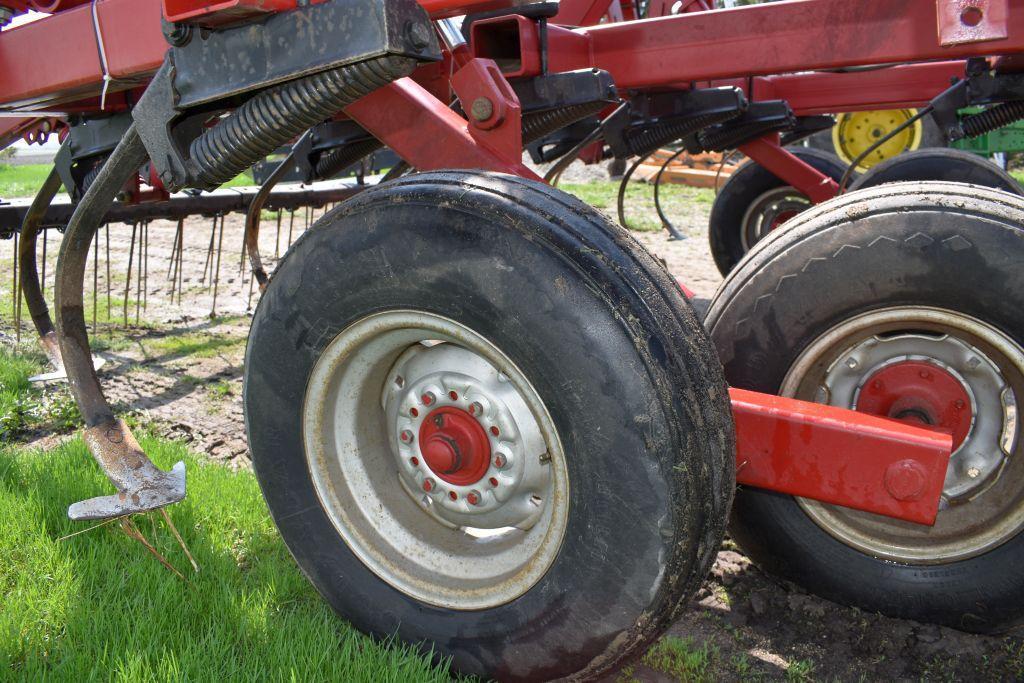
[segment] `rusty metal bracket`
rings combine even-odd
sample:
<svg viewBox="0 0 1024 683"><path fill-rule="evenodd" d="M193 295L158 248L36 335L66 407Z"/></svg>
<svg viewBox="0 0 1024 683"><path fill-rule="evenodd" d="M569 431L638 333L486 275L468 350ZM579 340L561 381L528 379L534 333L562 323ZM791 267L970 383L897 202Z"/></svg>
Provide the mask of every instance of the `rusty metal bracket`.
<svg viewBox="0 0 1024 683"><path fill-rule="evenodd" d="M940 44L944 47L973 43L1003 40L1008 37L1008 0L937 0L938 35Z"/></svg>

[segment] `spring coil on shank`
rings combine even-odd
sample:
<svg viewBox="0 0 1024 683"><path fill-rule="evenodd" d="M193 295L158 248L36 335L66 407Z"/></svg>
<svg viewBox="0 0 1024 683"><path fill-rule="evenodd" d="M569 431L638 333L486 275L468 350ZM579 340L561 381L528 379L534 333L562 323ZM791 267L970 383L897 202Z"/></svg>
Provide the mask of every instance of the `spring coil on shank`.
<svg viewBox="0 0 1024 683"><path fill-rule="evenodd" d="M316 177L320 179L328 179L344 169L382 147L382 142L372 139L360 140L322 154L316 165L315 170Z"/></svg>
<svg viewBox="0 0 1024 683"><path fill-rule="evenodd" d="M528 144L559 130L579 120L596 113L608 105L605 101L597 101L548 110L524 115L522 122L522 138L524 144Z"/></svg>
<svg viewBox="0 0 1024 683"><path fill-rule="evenodd" d="M386 56L304 77L257 94L212 128L193 141L190 147L190 157L195 165L197 186L215 187L231 179L292 138L376 89L411 73L417 64L414 59L396 56Z"/></svg>
<svg viewBox="0 0 1024 683"><path fill-rule="evenodd" d="M965 117L962 123L962 127L966 137L971 138L996 130L1024 118L1024 101L1014 101L1001 104L982 112Z"/></svg>

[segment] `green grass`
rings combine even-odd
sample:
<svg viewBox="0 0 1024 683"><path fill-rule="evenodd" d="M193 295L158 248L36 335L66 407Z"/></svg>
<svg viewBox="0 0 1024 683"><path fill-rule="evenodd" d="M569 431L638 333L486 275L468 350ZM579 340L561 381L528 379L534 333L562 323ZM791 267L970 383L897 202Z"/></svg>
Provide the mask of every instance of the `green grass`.
<svg viewBox="0 0 1024 683"><path fill-rule="evenodd" d="M0 164L0 197L7 199L34 196L45 180L51 168L50 164L39 164L17 165ZM245 172L224 184L223 187L250 186L254 184L251 173Z"/></svg>
<svg viewBox="0 0 1024 683"><path fill-rule="evenodd" d="M142 444L159 466L166 468L182 458L188 465L189 498L167 509L201 568L195 574L157 513L134 518L139 528L160 552L187 577L184 581L165 568L137 542L112 523L66 539L69 534L89 528L89 523L71 523L65 516L69 502L112 492L79 438L45 454L0 446L0 633L0 679L90 681L315 681L448 681L446 666L432 667L428 659L404 647L372 641L335 616L293 564L266 511L253 475L199 462L180 444L143 437Z"/></svg>
<svg viewBox="0 0 1024 683"><path fill-rule="evenodd" d="M698 644L691 638L681 638L673 636L665 636L646 652L641 660L643 664L655 670L666 674L679 681L711 681L713 665L719 656L718 648L708 643Z"/></svg>
<svg viewBox="0 0 1024 683"><path fill-rule="evenodd" d="M30 197L37 193L49 173L51 166L46 164L15 165L0 164L0 197L7 199L17 197Z"/></svg>
<svg viewBox="0 0 1024 683"><path fill-rule="evenodd" d="M80 423L80 415L66 384L47 388L32 384L27 379L33 375L51 370L41 352L16 353L0 346L0 443L6 443L41 430L60 432L67 431Z"/></svg>
<svg viewBox="0 0 1024 683"><path fill-rule="evenodd" d="M148 356L159 355L171 358L192 357L211 357L242 350L246 342L245 336L220 333L191 332L151 338L143 338L138 341Z"/></svg>
<svg viewBox="0 0 1024 683"><path fill-rule="evenodd" d="M681 225L687 223L682 217L692 212L695 204L709 209L715 198L714 192L709 189L667 184L663 184L659 190L659 198L664 211L670 220ZM663 229L655 210L653 198L653 186L645 183L630 182L625 193L624 209L629 228L639 231L658 231ZM560 183L559 188L576 196L583 201L603 211L617 223L617 198L619 181L597 181L588 183Z"/></svg>

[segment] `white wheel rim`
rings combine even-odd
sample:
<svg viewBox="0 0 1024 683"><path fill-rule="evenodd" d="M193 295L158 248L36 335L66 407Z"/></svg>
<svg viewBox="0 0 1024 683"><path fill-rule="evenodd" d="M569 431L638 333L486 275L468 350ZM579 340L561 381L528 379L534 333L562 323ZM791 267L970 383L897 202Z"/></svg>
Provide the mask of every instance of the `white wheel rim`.
<svg viewBox="0 0 1024 683"><path fill-rule="evenodd" d="M568 515L568 476L562 444L546 409L526 377L496 346L474 331L448 318L420 311L402 310L371 315L341 331L327 346L311 373L303 405L303 440L311 477L322 507L346 544L371 571L397 590L425 603L458 610L486 609L510 602L528 591L548 571L563 541ZM425 386L432 388L431 409L488 405L480 421L499 433L489 436L494 453L506 459L490 465L480 481L461 487L444 481L421 462L411 465L416 445L402 442L421 426L426 416L412 417L408 411ZM401 378L402 389L396 389L396 378L419 367L419 377ZM436 484L428 495L422 485L428 477ZM463 373L451 364L464 362Z"/></svg>
<svg viewBox="0 0 1024 683"><path fill-rule="evenodd" d="M907 305L862 314L842 323L812 342L799 356L782 383L779 394L854 409L863 381L851 376L858 371L865 379L895 361L926 359L961 380L976 414L968 437L952 456L936 526L927 527L798 497L798 504L822 529L845 544L880 558L911 564L941 564L977 556L1000 545L1024 530L1024 463L1021 459L1021 423L1017 412L1024 395L1024 350L1000 331L972 317L942 309Z"/></svg>

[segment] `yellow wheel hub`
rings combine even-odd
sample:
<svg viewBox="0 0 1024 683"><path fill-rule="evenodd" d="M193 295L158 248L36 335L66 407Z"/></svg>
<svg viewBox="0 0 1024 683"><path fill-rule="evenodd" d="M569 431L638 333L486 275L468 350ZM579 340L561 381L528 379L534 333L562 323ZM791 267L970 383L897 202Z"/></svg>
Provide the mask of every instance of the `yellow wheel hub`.
<svg viewBox="0 0 1024 683"><path fill-rule="evenodd" d="M878 141L919 113L914 109L898 109L892 110L845 113L838 116L836 124L833 128L833 142L836 152L846 163L850 163ZM871 152L858 166L857 170L863 171L876 164L898 155L903 152L917 149L922 141L923 123L919 120Z"/></svg>

